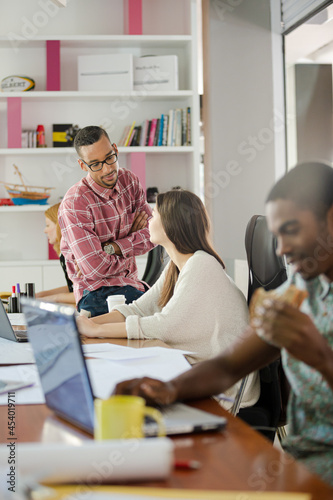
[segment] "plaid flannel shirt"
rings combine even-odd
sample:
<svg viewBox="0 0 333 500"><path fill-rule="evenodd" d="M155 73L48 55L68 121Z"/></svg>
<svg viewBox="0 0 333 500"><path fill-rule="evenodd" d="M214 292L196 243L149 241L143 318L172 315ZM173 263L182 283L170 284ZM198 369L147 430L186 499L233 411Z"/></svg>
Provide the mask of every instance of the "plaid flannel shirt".
<svg viewBox="0 0 333 500"><path fill-rule="evenodd" d="M154 247L149 238L149 227L129 234L136 211L145 211L150 217L152 213L151 209L146 200L145 194L136 175L129 171L120 168L118 172L118 180L114 188L110 189L101 187L88 175L68 190L60 206L58 215L59 223L62 232L61 251L65 258L68 274L74 285L74 293L77 304L81 298L84 290L92 291L104 286L121 286L130 285L144 292L144 287L138 278L135 256L144 254ZM121 250L122 256L109 255L103 251L101 244L108 241L115 242ZM79 267L82 274L78 276L75 264Z"/></svg>

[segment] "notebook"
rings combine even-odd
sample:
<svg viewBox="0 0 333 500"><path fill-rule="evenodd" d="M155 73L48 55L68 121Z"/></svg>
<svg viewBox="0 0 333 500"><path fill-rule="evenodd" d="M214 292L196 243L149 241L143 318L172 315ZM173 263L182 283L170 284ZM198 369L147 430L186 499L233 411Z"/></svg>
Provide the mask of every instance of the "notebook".
<svg viewBox="0 0 333 500"><path fill-rule="evenodd" d="M31 299L22 299L22 304L27 323L29 340L33 350L39 375L47 406L59 416L93 435L94 423L94 397L90 380L75 319L75 311L71 307L43 302ZM190 433L209 430L220 430L226 426L226 418L218 416L181 404L174 404L162 408L167 435ZM157 427L155 423L147 421L144 432L151 437L157 435Z"/></svg>
<svg viewBox="0 0 333 500"><path fill-rule="evenodd" d="M17 342L24 342L28 341L27 330L14 330L11 324L3 304L0 299L0 337L9 340Z"/></svg>

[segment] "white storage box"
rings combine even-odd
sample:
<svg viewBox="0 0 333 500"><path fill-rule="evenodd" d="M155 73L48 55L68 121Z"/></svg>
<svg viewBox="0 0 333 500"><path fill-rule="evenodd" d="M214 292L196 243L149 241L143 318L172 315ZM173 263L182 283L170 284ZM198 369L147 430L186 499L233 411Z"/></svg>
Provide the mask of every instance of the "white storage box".
<svg viewBox="0 0 333 500"><path fill-rule="evenodd" d="M160 90L178 90L178 57L175 55L168 55L164 56L134 57L134 90L145 90L149 91Z"/></svg>
<svg viewBox="0 0 333 500"><path fill-rule="evenodd" d="M100 55L78 56L78 91L90 90L99 91L129 91L133 90L133 58L132 54L111 54L107 55Z"/></svg>

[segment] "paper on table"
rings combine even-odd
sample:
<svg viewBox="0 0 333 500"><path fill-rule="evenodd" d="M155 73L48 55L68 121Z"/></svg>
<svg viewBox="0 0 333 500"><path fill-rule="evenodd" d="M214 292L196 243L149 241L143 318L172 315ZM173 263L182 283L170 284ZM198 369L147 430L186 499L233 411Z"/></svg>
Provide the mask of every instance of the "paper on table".
<svg viewBox="0 0 333 500"><path fill-rule="evenodd" d="M17 326L25 326L27 325L24 313L8 313L8 317L10 321L11 324Z"/></svg>
<svg viewBox="0 0 333 500"><path fill-rule="evenodd" d="M0 338L0 365L21 364L28 364L35 363L34 356L31 347L28 343L19 343L5 339Z"/></svg>
<svg viewBox="0 0 333 500"><path fill-rule="evenodd" d="M96 353L111 353L115 355L115 359L127 359L131 356L135 354L139 357L144 357L148 356L147 351L149 351L149 357L158 354L171 354L177 352L183 354L193 354L193 351L185 351L181 349L176 349L165 347L150 347L148 346L143 349L114 344L107 343L95 344L83 344L82 347L84 354L90 354L92 355ZM132 353L127 356L127 353Z"/></svg>
<svg viewBox="0 0 333 500"><path fill-rule="evenodd" d="M98 352L113 351L117 350L128 349L124 346L120 346L115 344L107 343L99 343L95 344L82 344L83 352L86 354L94 353ZM133 349L131 348L127 348L131 350Z"/></svg>
<svg viewBox="0 0 333 500"><path fill-rule="evenodd" d="M146 358L144 364L141 359L125 360L119 362L107 360L95 359L87 359L87 366L93 389L94 395L99 398L104 399L110 396L115 388L116 384L124 380L146 376L166 381L191 368L189 364L182 355L174 352L173 356L156 356L152 358Z"/></svg>
<svg viewBox="0 0 333 500"><path fill-rule="evenodd" d="M31 387L25 388L18 391L15 395L15 405L24 404L43 404L45 401L42 389L40 385L39 376L37 370L36 365L15 365L17 366L0 367L0 378L16 381L29 381L35 384ZM5 395L0 395L0 405L8 405L8 397L6 393Z"/></svg>
<svg viewBox="0 0 333 500"><path fill-rule="evenodd" d="M72 482L76 483L81 482L85 484L93 482L100 484L106 482L111 483L125 481L161 480L167 478L171 471L173 463L173 442L167 438L150 438L148 439L134 439L99 441L89 440L78 446L74 446L62 443L16 443L17 453L19 457L17 464L18 474L23 476L28 475L33 475L38 471L39 481L56 484ZM8 459L8 448L5 444L0 446L0 463L5 463Z"/></svg>
<svg viewBox="0 0 333 500"><path fill-rule="evenodd" d="M185 355L188 355L195 354L195 352L191 351L174 348L163 347L159 346L154 346L150 347L148 346L144 348L146 349L145 350L153 351L156 354L168 354L177 353Z"/></svg>
<svg viewBox="0 0 333 500"><path fill-rule="evenodd" d="M90 359L86 360L94 395L99 398L104 399L108 398L113 391L117 383L128 379L148 376L166 381L176 376L190 368L189 364L181 354L174 352L172 356L166 356L162 355L151 358L146 358L143 363L141 359L114 361L99 359ZM32 387L20 390L16 396L16 404L41 404L45 402L36 367L35 365L17 365L8 367L0 367L0 378L18 381L25 380L30 380L36 384ZM7 396L0 395L0 405L7 405Z"/></svg>
<svg viewBox="0 0 333 500"><path fill-rule="evenodd" d="M114 345L114 349L105 349L104 352L95 352L86 352L85 355L93 358L114 360L115 361L127 360L138 359L143 359L156 356L162 354L162 351L156 351L154 347L150 348L141 349L122 346ZM164 347L164 351L169 351L170 349Z"/></svg>

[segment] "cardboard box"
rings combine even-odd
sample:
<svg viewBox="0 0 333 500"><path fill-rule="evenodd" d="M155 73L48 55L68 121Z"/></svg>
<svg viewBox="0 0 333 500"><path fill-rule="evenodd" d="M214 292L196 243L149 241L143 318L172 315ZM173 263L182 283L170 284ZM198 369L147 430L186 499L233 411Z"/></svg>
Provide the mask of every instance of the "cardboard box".
<svg viewBox="0 0 333 500"><path fill-rule="evenodd" d="M108 55L100 55L78 56L78 90L81 91L91 90L96 91L129 91L133 90L133 58L132 54L110 54Z"/></svg>
<svg viewBox="0 0 333 500"><path fill-rule="evenodd" d="M134 90L145 90L149 91L162 90L169 90L173 91L178 90L178 57L175 55L168 55L164 56L134 57Z"/></svg>

